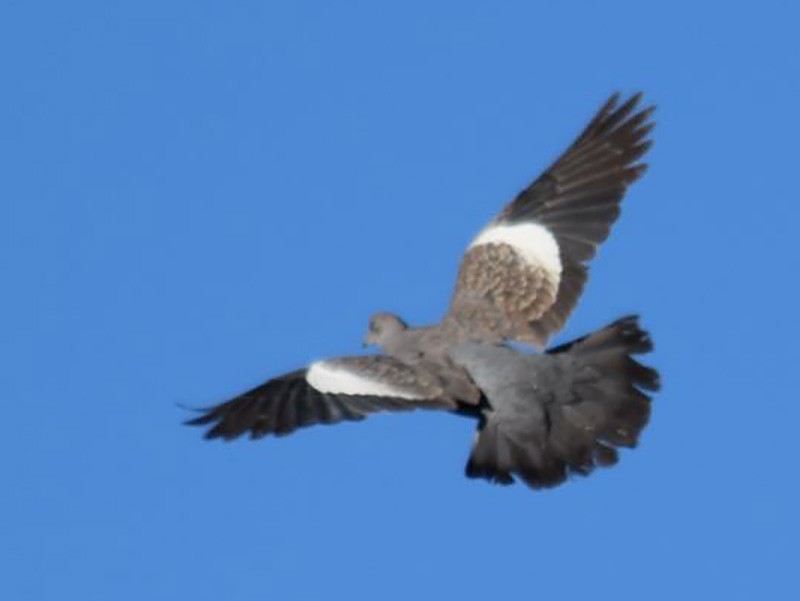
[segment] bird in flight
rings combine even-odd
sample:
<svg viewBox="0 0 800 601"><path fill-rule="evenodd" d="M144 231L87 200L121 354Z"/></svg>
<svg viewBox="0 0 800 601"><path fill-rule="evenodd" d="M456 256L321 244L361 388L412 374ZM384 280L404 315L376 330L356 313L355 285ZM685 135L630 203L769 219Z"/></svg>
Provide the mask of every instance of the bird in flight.
<svg viewBox="0 0 800 601"><path fill-rule="evenodd" d="M634 315L622 318L591 334L533 355L511 347L510 342L531 343L544 349L550 336L561 329L578 302L588 275L588 265L620 213L620 204L629 185L643 174L647 166L639 161L649 148L653 107L639 108L641 93L621 102L617 93L603 105L573 143L545 172L512 200L469 244L462 259L449 309L439 324L413 328L398 316L384 311L371 316L365 342L380 348L381 354L331 358L277 377L237 397L207 409L186 424L208 427L206 438L234 439L247 433L254 440L270 434L281 436L306 426L362 419L373 412L437 409L477 419L477 432L466 467L466 476L509 485L517 478L533 489L557 486L573 474L587 475L597 467L616 464L619 447L634 447L649 418L651 398L645 392L659 390L658 372L637 362L632 356L652 351L652 342Z"/></svg>

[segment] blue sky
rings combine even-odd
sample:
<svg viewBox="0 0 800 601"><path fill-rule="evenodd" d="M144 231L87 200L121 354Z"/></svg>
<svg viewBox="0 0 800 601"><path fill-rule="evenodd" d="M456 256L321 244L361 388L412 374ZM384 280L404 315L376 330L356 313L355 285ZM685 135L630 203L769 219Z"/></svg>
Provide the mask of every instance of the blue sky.
<svg viewBox="0 0 800 601"><path fill-rule="evenodd" d="M758 3L512 2L51 2L11 1L0 7L0 269L5 287L0 302L0 400L5 425L0 444L0 562L5 598L22 600L558 598L562 599L795 598L798 539L796 279L798 77L795 7L787 1ZM625 313L640 311L658 346L650 361L662 371L664 386L639 450L624 453L620 466L542 494L463 478L473 423L444 414L377 416L363 423L305 430L287 439L212 445L184 426L176 403L210 404L315 358L357 351L371 310L393 309L417 325L437 321L445 308L461 251L486 220L555 157L610 92L643 90L659 106L650 173L627 196L622 218L593 265L591 283L560 341L586 333Z"/></svg>

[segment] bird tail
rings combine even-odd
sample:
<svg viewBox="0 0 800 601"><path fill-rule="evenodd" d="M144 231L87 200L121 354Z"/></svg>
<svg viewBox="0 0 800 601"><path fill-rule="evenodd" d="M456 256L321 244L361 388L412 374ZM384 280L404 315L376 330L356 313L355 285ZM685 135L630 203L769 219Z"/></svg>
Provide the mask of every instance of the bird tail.
<svg viewBox="0 0 800 601"><path fill-rule="evenodd" d="M488 397L490 408L484 412L466 469L466 476L473 478L483 478L502 484L511 484L515 475L534 489L557 486L571 474L588 475L595 467L613 465L618 461L617 447L634 447L649 418L651 398L642 391L657 391L660 385L658 372L633 360L633 355L648 353L653 347L649 334L640 328L637 316L627 316L592 334L550 350L546 354L521 357L527 369L521 370L527 382L513 382L517 397L492 404L492 397Z"/></svg>

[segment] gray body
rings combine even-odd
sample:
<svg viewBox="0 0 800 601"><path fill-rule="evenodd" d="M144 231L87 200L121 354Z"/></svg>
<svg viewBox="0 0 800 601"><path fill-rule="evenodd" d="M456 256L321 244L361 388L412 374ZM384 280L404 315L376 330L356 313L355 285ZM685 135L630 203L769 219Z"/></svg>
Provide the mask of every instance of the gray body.
<svg viewBox="0 0 800 601"><path fill-rule="evenodd" d="M596 467L616 464L618 458L616 446L634 447L650 416L650 398L642 391L659 389L658 373L636 362L631 355L649 352L653 348L649 336L638 327L638 318L631 316L619 320L596 333L543 354L527 354L504 345L470 340L469 334L450 325L417 329L392 327L384 330L372 323L370 330L380 332L372 341L382 345L386 354L422 370L431 377L439 377L444 397L454 402L454 410L479 418L479 431L466 470L468 476L485 478L501 484L511 484L514 473L533 488L549 487L561 483L571 474L587 475ZM403 322L395 316L384 313L372 318L384 322Z"/></svg>

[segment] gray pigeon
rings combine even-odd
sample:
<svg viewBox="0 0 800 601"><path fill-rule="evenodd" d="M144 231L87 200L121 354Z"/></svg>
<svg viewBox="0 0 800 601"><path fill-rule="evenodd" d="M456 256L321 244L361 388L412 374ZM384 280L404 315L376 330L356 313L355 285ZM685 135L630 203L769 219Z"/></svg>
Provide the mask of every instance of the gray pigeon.
<svg viewBox="0 0 800 601"><path fill-rule="evenodd" d="M637 162L648 150L653 107L637 109L640 93L620 104L618 93L609 99L560 158L506 207L469 245L461 265L449 311L438 325L414 328L392 313L373 314L365 342L380 347L384 354L327 359L275 378L235 398L208 409L187 424L209 426L206 438L234 439L248 432L253 440L269 434L280 436L313 424L362 419L372 412L438 409L478 419L477 431L465 475L510 485L516 476L533 489L556 486L572 474L586 475L596 467L616 464L618 447L633 447L649 418L651 398L644 392L659 389L658 372L635 361L633 355L650 352L652 343L634 315L620 319L597 332L539 354L526 354L507 345L510 341L527 342L544 348L549 337L562 328L577 302L587 278L587 264L619 215L620 203L628 186L645 172L645 165Z"/></svg>

